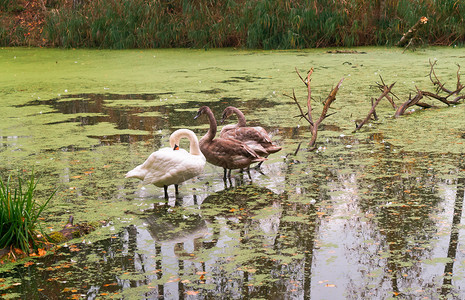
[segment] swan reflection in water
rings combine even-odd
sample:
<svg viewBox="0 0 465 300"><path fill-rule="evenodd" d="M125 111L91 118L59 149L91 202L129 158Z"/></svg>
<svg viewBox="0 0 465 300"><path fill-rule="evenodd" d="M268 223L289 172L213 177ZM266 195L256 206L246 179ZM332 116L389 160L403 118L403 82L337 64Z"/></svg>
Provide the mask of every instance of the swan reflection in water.
<svg viewBox="0 0 465 300"><path fill-rule="evenodd" d="M205 198L200 205L182 206L176 206L172 207L167 205L158 206L142 219L144 224L137 226L136 237L137 248L134 263L136 269L145 274L144 283L154 287L147 296L179 295L188 281L193 284L192 278L200 278L199 274L208 274L213 276L205 276L204 283L220 287L225 284L223 267L228 264L235 264L234 259L238 255L244 255L250 252L250 242L260 248L273 246L278 233L280 219L282 211L281 203L286 195L279 195L266 188L250 184L223 190L212 194Z"/></svg>

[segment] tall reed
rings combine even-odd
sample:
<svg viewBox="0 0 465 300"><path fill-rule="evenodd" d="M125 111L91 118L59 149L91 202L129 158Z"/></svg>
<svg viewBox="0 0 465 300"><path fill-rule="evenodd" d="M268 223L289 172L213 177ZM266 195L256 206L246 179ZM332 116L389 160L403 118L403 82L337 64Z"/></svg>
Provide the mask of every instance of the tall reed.
<svg viewBox="0 0 465 300"><path fill-rule="evenodd" d="M10 175L5 183L0 178L0 248L11 247L19 248L25 253L30 253L30 249L37 250L39 245L37 235L42 232L39 223L39 217L55 193L53 192L51 196L42 203L38 201L35 195L35 191L37 186L37 182L32 174L29 180L25 181L18 177L18 184L16 188L12 188Z"/></svg>
<svg viewBox="0 0 465 300"><path fill-rule="evenodd" d="M305 0L301 1L271 0L200 0L196 1L182 0L173 1L155 0L82 0L78 6L65 5L70 0L57 0L60 5L47 13L43 32L49 46L67 47L128 48L192 47L198 48L221 47L240 47L274 49L305 48L310 47L378 45L394 45L407 30L424 15L429 19L426 29L420 33L422 39L430 44L448 45L465 43L465 1L449 0ZM0 37L6 34L0 31Z"/></svg>

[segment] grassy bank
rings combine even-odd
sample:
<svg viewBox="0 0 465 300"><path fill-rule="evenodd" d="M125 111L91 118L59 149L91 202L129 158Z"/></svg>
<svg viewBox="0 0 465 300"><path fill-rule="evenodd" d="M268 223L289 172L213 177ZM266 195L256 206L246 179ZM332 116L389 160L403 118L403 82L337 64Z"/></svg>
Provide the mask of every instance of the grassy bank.
<svg viewBox="0 0 465 300"><path fill-rule="evenodd" d="M157 0L59 0L11 2L6 0L0 0L1 17L0 46L21 46L80 47L122 49L129 48L189 47L198 48L223 47L239 47L273 49L283 49L340 46L394 45L408 29L424 15L430 21L417 33L424 43L432 45L463 45L465 41L465 2L454 0L350 0L343 1L323 0L292 1L276 0L247 1L243 0L203 0L195 1L179 0L175 1Z"/></svg>

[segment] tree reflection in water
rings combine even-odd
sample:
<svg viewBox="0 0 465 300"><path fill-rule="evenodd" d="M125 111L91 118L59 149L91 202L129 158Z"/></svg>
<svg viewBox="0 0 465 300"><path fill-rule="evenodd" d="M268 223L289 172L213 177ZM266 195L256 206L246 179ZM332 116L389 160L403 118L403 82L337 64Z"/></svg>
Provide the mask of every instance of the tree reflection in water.
<svg viewBox="0 0 465 300"><path fill-rule="evenodd" d="M132 144L124 149L125 163L114 161L114 169L90 176L76 188L75 207L85 206L83 198L117 201L130 205L149 202L154 209L124 215L141 221L94 244L78 243L76 247L63 247L54 255L39 259L33 265L19 266L12 272L1 274L1 278L14 278L0 283L8 287L8 292L29 299L79 296L94 299L106 296L130 298L184 298L192 295L200 299L218 298L315 299L382 299L396 296L403 299L430 298L464 298L464 252L463 234L464 166L463 155L405 152L383 142L383 135L375 134L368 140L329 135L326 152L307 152L304 142L296 152L304 128L280 128L280 134L286 139L288 156L271 159L262 166L264 175L252 171L252 181L236 173L231 181L224 183L220 178L222 172L207 166L206 173L197 180L189 182L180 199L171 199L168 204L158 205L159 200L149 187L132 186L126 182L100 187L97 183L101 174L118 173L145 155L137 156ZM148 131L143 137L156 149L161 140L150 133L154 128L172 128L179 119L191 119L193 112L187 109L191 104L139 107L140 111L124 105L107 106L108 95L99 100L69 99L66 105L57 100L49 104L65 114L64 109L93 111L92 105L103 105L97 109L113 109L102 116L82 117L81 126L107 118L121 128ZM176 108L177 118L146 117L139 115L149 112L170 115ZM69 183L74 173L66 167L56 172ZM101 137L101 144L119 142L111 137ZM100 155L104 160L116 147ZM117 180L103 177L102 182L112 182ZM100 190L100 198L92 198ZM326 130L339 131L328 126Z"/></svg>

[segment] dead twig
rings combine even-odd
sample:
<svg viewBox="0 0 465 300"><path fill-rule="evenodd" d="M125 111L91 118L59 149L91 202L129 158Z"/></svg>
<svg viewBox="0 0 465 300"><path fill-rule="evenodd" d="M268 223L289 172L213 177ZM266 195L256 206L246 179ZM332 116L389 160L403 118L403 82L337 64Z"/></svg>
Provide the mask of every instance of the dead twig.
<svg viewBox="0 0 465 300"><path fill-rule="evenodd" d="M303 110L298 102L297 98L296 97L294 89L293 90L293 95L291 96L284 94L284 96L288 97L294 100L295 103L299 109L300 113L300 115L298 115L308 121L310 124L314 124L311 122L312 121L308 119L307 114L304 113Z"/></svg>
<svg viewBox="0 0 465 300"><path fill-rule="evenodd" d="M372 116L373 114L373 117L375 121L378 120L378 117L376 113L376 110L374 110ZM375 99L373 98L371 98L371 102L372 106L373 107Z"/></svg>
<svg viewBox="0 0 465 300"><path fill-rule="evenodd" d="M457 77L456 90L453 91L446 88L444 83L441 82L436 74L434 67L436 66L437 61L432 62L430 59L430 68L429 77L434 86L437 86L436 91L432 92L421 90L417 88L417 93L412 99L411 94L408 100L398 108L396 110L394 117L398 117L404 114L408 108L414 105L419 106L423 108L430 108L435 106L419 101L424 97L435 99L449 106L454 104L458 104L459 101L465 98L465 95L459 96L452 100L447 100L453 95L458 95L465 87L460 81L460 65L458 65ZM443 96L438 93L444 92L448 95Z"/></svg>
<svg viewBox="0 0 465 300"><path fill-rule="evenodd" d="M390 95L391 94L396 98L399 100L399 98L394 94L393 94L391 90L389 93L385 95L385 97L391 104L394 109L397 109L397 106L394 101ZM378 87L378 89L382 92L384 92L387 88L387 87L381 75L380 74L380 79L382 83L382 84L377 83Z"/></svg>
<svg viewBox="0 0 465 300"><path fill-rule="evenodd" d="M434 86L438 85L437 92L438 94L441 90L449 94L450 94L453 92L444 87L445 84L442 84L437 76L435 72L434 67L437 62L436 59L433 64L430 59L429 61L430 65L430 70L429 77ZM434 76L434 80L433 78Z"/></svg>
<svg viewBox="0 0 465 300"><path fill-rule="evenodd" d="M318 128L322 121L328 117L334 114L328 114L328 111L331 105L336 99L336 95L344 79L345 78L342 78L330 93L324 102L324 106L319 118L313 125L310 125L310 129L312 134L312 137L309 143L309 146L313 148L311 150L316 149L315 144L317 138Z"/></svg>
<svg viewBox="0 0 465 300"><path fill-rule="evenodd" d="M415 105L425 108L430 108L435 107L428 103L421 102L419 101L425 97L435 99L449 106L452 105L459 104L459 101L465 99L465 95L459 95L465 87L465 86L461 84L460 77L460 65L458 65L456 89L453 91L446 88L444 83L439 80L434 68L437 61L432 62L430 59L430 66L429 77L434 86L436 86L436 91L432 92L421 90L416 86L417 93L413 98L411 93L408 99L401 105L397 107L390 95L392 95L396 98L399 99L391 90L394 85L394 83L387 87L383 79L380 75L381 83L377 83L378 89L383 92L380 97L375 101L371 100L372 106L366 118L361 123L357 124L354 132L360 129L363 125L369 121L372 115L375 119L377 118L375 109L383 97L384 98L388 99L395 110L394 117L396 118L402 115L404 115L407 109ZM453 95L456 95L455 99L449 100ZM444 96L439 94L441 92L447 93Z"/></svg>
<svg viewBox="0 0 465 300"><path fill-rule="evenodd" d="M430 62L430 70L429 77L434 86L437 86L436 93L427 92L423 91L424 95L438 100L448 105L457 104L460 100L464 99L464 96L459 96L459 94L465 87L465 86L461 84L460 77L460 66L461 65L457 64L458 68L456 75L457 77L456 88L454 91L450 90L445 87L445 83L441 83L441 82L435 72L434 67L438 61ZM453 100L450 101L446 99L454 95L458 96ZM440 91L444 92L448 95L444 96L440 96L439 93Z"/></svg>
<svg viewBox="0 0 465 300"><path fill-rule="evenodd" d="M358 124L353 132L355 132L361 128L364 124L368 122L371 116L375 113L375 109L376 107L383 98L390 93L392 88L395 84L396 83L392 83L389 87L385 86L384 87L386 88L383 88L383 92L377 99L372 106L367 116L362 122Z"/></svg>
<svg viewBox="0 0 465 300"><path fill-rule="evenodd" d="M457 64L458 68L456 75L457 73L457 82L456 89L457 91L462 89L465 87L461 84L460 79L460 66L461 65Z"/></svg>
<svg viewBox="0 0 465 300"><path fill-rule="evenodd" d="M396 45L396 46L401 47L402 47L406 44L408 44L407 49L408 47L416 37L416 33L421 27L427 23L428 19L425 17L421 17L402 37Z"/></svg>
<svg viewBox="0 0 465 300"><path fill-rule="evenodd" d="M409 99L399 107L394 115L395 119L396 118L404 114L407 109L412 106L417 104L423 97L422 91L418 91L418 93L412 99L410 94Z"/></svg>
<svg viewBox="0 0 465 300"><path fill-rule="evenodd" d="M337 92L342 84L344 78L342 78L336 86L332 90L328 96L323 103L323 108L321 113L319 117L315 122L313 119L313 110L311 100L312 100L311 93L311 76L313 73L314 68L311 68L307 74L306 78L304 79L296 68L296 72L301 80L307 87L307 113L304 112L296 97L294 89L292 96L284 95L291 98L292 98L297 106L300 112L299 116L305 119L309 124L312 137L309 143L310 150L316 149L315 144L317 138L318 128L322 121L335 113L328 114L328 111L332 103L336 100L336 96Z"/></svg>

